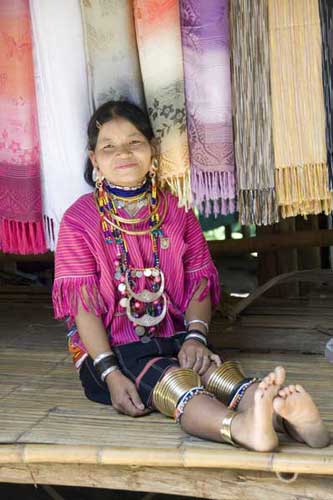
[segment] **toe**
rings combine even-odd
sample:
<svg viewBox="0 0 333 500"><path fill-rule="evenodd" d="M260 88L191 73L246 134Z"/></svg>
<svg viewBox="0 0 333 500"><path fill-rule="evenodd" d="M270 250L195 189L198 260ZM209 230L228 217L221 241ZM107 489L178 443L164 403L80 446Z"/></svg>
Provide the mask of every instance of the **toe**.
<svg viewBox="0 0 333 500"><path fill-rule="evenodd" d="M296 387L296 391L300 393L304 393L306 392L305 390L301 385L297 384L296 384L295 389Z"/></svg>
<svg viewBox="0 0 333 500"><path fill-rule="evenodd" d="M288 390L289 388L289 393L291 394L296 392L296 388L295 385L291 384L290 386L289 384Z"/></svg>
<svg viewBox="0 0 333 500"><path fill-rule="evenodd" d="M276 383L277 385L281 385L284 383L286 374L284 367L280 366L279 366L275 368Z"/></svg>
<svg viewBox="0 0 333 500"><path fill-rule="evenodd" d="M266 390L268 388L268 384L266 380L266 379L267 378L263 379L260 383L258 387L262 390Z"/></svg>
<svg viewBox="0 0 333 500"><path fill-rule="evenodd" d="M257 402L259 402L264 396L265 392L259 385L255 392L254 396L254 400Z"/></svg>
<svg viewBox="0 0 333 500"><path fill-rule="evenodd" d="M278 396L282 398L286 398L286 393L284 389L282 389L278 392Z"/></svg>
<svg viewBox="0 0 333 500"><path fill-rule="evenodd" d="M273 408L276 413L280 415L283 413L286 404L285 399L284 399L280 397L275 397L273 401Z"/></svg>

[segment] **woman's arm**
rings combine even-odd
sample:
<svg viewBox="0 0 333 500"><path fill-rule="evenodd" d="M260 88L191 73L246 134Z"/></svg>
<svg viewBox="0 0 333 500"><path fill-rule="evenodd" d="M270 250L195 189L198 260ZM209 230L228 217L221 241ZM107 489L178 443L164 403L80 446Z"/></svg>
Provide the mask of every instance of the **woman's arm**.
<svg viewBox="0 0 333 500"><path fill-rule="evenodd" d="M185 313L185 320L188 322L197 319L204 321L209 324L211 317L211 312L212 306L211 302L210 293L201 301L199 301L199 297L207 285L207 279L203 279L200 283L199 286L190 301L188 305L187 309ZM204 335L208 334L204 325L199 323L195 323L189 327L189 331L194 328L201 331Z"/></svg>
<svg viewBox="0 0 333 500"><path fill-rule="evenodd" d="M211 352L210 350L195 339L190 339L185 341L178 355L180 366L184 368L191 368L196 371L199 375L203 375L210 366L212 360L218 367L221 363L221 360L219 356ZM188 322L197 319L201 320L209 324L211 317L211 311L212 307L210 293L202 300L199 300L200 296L207 285L207 279L203 279L200 283L189 303L185 315L185 320ZM198 330L206 337L207 333L205 326L200 323L194 323L189 326L188 330L189 332L193 329Z"/></svg>
<svg viewBox="0 0 333 500"><path fill-rule="evenodd" d="M87 312L83 307L81 303L79 303L77 316L75 317L75 321L80 337L90 356L94 359L100 354L111 350L104 325L101 318L90 312Z"/></svg>
<svg viewBox="0 0 333 500"><path fill-rule="evenodd" d="M141 416L147 414L150 410L146 410L132 381L122 374L120 370L115 370L106 376L105 380L111 395L112 406L119 412L132 416ZM75 317L75 321L77 326L80 337L84 344L90 356L94 359L99 355L110 350L110 346L105 328L101 318L96 316L94 313L88 312L83 308L82 304L79 304L78 313Z"/></svg>

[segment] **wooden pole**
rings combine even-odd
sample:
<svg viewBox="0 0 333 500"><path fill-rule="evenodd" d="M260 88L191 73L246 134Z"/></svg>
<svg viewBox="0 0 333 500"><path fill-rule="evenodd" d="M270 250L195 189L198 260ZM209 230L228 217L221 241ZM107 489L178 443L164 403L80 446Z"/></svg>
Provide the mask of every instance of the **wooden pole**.
<svg viewBox="0 0 333 500"><path fill-rule="evenodd" d="M258 470L270 472L278 472L312 474L333 475L333 456L326 454L314 454L309 451L283 453L283 447L277 452L261 453L244 450L240 451L227 446L222 446L218 453L216 448L206 449L192 445L175 448L158 448L120 447L84 445L75 446L71 445L24 444L8 445L3 444L0 448L0 464L40 464L44 463L118 465L161 467L210 468L238 469L247 470Z"/></svg>
<svg viewBox="0 0 333 500"><path fill-rule="evenodd" d="M265 234L250 238L244 238L239 240L209 241L208 243L213 257L228 254L239 254L257 252L273 252L282 249L300 248L309 247L327 247L333 245L333 230L319 230L315 231L301 231L290 233Z"/></svg>
<svg viewBox="0 0 333 500"><path fill-rule="evenodd" d="M333 230L327 229L323 229L315 231L300 231L292 233L263 234L259 236L234 240L235 239L210 241L208 243L212 255L217 257L221 255L240 255L245 253L260 252L273 252L280 249L312 247L326 247L333 246ZM55 255L51 252L43 254L33 255L27 255L5 254L0 251L0 261L28 261L51 262Z"/></svg>

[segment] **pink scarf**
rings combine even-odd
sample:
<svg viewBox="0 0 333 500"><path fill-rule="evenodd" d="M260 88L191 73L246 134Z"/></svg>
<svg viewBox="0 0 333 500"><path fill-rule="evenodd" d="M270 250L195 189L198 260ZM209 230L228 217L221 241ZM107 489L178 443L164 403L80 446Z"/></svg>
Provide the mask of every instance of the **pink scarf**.
<svg viewBox="0 0 333 500"><path fill-rule="evenodd" d="M182 44L184 61L186 106L191 166L191 184L194 204L208 216L211 210L211 205L208 200L212 200L214 215L225 214L235 211L235 186L231 99L230 53L229 42L229 0L180 0Z"/></svg>
<svg viewBox="0 0 333 500"><path fill-rule="evenodd" d="M39 150L32 53L31 30L28 0L0 0L0 38L1 42L0 61L0 223L0 247L3 252L25 254L47 252L43 228L40 176Z"/></svg>

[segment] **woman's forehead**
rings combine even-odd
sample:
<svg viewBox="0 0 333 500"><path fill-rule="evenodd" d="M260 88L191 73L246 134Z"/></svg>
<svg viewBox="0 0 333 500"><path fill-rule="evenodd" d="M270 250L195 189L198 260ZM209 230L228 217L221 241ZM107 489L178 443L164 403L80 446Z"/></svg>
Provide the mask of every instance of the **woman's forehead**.
<svg viewBox="0 0 333 500"><path fill-rule="evenodd" d="M142 137L143 135L130 121L121 117L117 117L108 122L104 123L99 133L98 140L100 142L107 140L112 140L124 138L129 138L133 137L138 136Z"/></svg>

